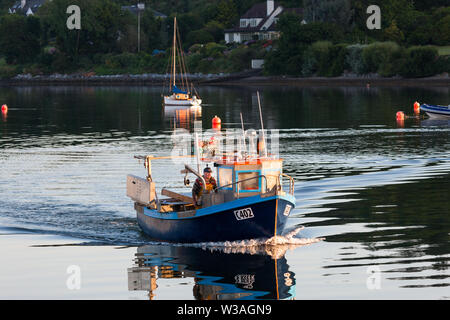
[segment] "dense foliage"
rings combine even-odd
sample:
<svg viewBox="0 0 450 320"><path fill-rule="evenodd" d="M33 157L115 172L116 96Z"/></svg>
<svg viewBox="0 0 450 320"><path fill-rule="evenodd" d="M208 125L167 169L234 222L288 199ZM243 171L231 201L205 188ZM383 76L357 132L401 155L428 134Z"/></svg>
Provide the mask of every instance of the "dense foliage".
<svg viewBox="0 0 450 320"><path fill-rule="evenodd" d="M406 0L287 0L279 2L286 8L303 8L302 16L286 12L280 16L277 27L281 35L276 41L250 41L243 44L224 44L224 30L238 23L239 17L255 4L266 0L142 0L147 9L138 16L120 7L137 3L133 0L48 0L35 17L7 13L15 0L0 0L0 76L8 77L17 73L94 72L98 74L166 72L173 30L173 19L176 15L189 70L203 73L238 72L249 68L252 59L265 59L264 73L272 75L315 76L328 76L376 74L387 77L395 76L414 77L426 76L449 71L450 39L450 7L447 0L420 1ZM381 30L370 30L366 28L367 7L373 4L381 6ZM66 7L77 4L82 11L81 30L68 30ZM153 10L163 13L167 18L158 18ZM140 24L140 39L138 43L138 19Z"/></svg>

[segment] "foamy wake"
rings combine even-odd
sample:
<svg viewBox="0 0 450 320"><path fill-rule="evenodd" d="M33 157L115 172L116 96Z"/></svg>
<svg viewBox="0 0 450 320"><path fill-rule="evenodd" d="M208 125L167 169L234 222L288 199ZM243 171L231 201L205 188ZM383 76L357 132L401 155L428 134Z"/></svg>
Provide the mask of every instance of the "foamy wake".
<svg viewBox="0 0 450 320"><path fill-rule="evenodd" d="M208 250L212 252L219 251L226 253L238 253L255 255L258 254L264 254L269 255L274 259L278 259L284 256L287 250L297 248L297 247L316 243L325 239L326 238L299 238L295 236L305 227L301 226L286 234L281 236L275 236L268 239L266 238L253 239L236 241L214 242L207 242L191 244L184 244L188 246L200 247L204 250Z"/></svg>

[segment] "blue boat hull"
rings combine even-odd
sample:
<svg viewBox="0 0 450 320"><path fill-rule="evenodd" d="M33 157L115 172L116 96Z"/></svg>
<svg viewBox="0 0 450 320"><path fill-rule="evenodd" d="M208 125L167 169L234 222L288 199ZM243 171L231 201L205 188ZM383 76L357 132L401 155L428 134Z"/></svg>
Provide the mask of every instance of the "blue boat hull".
<svg viewBox="0 0 450 320"><path fill-rule="evenodd" d="M420 109L425 112L431 117L444 118L450 118L450 107L448 106L432 105L424 104L420 106Z"/></svg>
<svg viewBox="0 0 450 320"><path fill-rule="evenodd" d="M137 221L141 228L151 239L172 242L190 243L205 242L215 242L230 241L259 238L269 238L282 233L290 212L295 206L295 198L291 196L275 196L264 198L260 196L256 196L236 200L226 203L202 209L198 209L193 217L178 217L177 213L160 213L155 210L137 205Z"/></svg>

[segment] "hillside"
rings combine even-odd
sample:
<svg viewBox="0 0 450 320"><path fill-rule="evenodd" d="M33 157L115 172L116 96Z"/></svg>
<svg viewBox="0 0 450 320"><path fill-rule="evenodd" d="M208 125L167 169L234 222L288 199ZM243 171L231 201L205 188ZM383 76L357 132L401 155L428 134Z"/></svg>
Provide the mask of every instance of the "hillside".
<svg viewBox="0 0 450 320"><path fill-rule="evenodd" d="M402 0L333 0L289 0L277 2L285 8L302 8L301 16L291 13L281 13L275 28L279 31L279 39L261 40L256 38L240 43L225 43L224 31L238 24L241 16L255 4L264 1L250 0L173 0L169 1L143 0L146 9L139 17L128 10L123 10L122 6L136 5L136 1L118 0L59 0L47 1L35 15L27 17L21 13L9 14L8 10L15 1L0 0L0 77L9 78L19 74L86 73L103 75L130 73L166 73L171 38L173 17L177 16L180 32L189 70L193 73L234 73L249 70L252 59L265 59L264 70L265 75L316 76L334 77L349 74L360 75L375 74L385 77L422 77L450 71L450 7L447 0L422 1ZM70 4L77 4L81 9L81 30L67 30L66 22L69 16L65 11ZM369 16L365 11L370 4L380 5L381 13L381 29L369 30L365 24ZM154 10L168 17L164 18L157 17Z"/></svg>

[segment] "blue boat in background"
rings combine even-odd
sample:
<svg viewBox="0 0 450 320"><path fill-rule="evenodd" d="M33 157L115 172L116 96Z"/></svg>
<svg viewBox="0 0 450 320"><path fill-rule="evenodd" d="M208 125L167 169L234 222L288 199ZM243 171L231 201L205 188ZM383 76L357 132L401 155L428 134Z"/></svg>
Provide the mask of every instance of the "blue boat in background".
<svg viewBox="0 0 450 320"><path fill-rule="evenodd" d="M217 170L216 174L218 187L215 192L202 194L200 205L195 205L192 198L188 195L174 192L163 188L161 193L164 198L156 196L155 184L151 176L151 161L168 157L139 156L135 158L144 160L148 172L146 180L132 175L127 176L127 195L135 201L134 207L137 213L137 220L140 227L151 239L181 243L218 242L260 238L269 238L282 234L289 214L295 206L294 187L294 181L292 177L282 173L282 159L269 156L254 155L243 158L231 157L223 157L214 161L214 166ZM189 165L185 165L184 174L192 173L200 179L204 179L199 172L193 169ZM285 183L287 191L282 187Z"/></svg>
<svg viewBox="0 0 450 320"><path fill-rule="evenodd" d="M450 105L446 106L436 105L422 104L419 109L423 111L432 118L441 118L450 119Z"/></svg>

